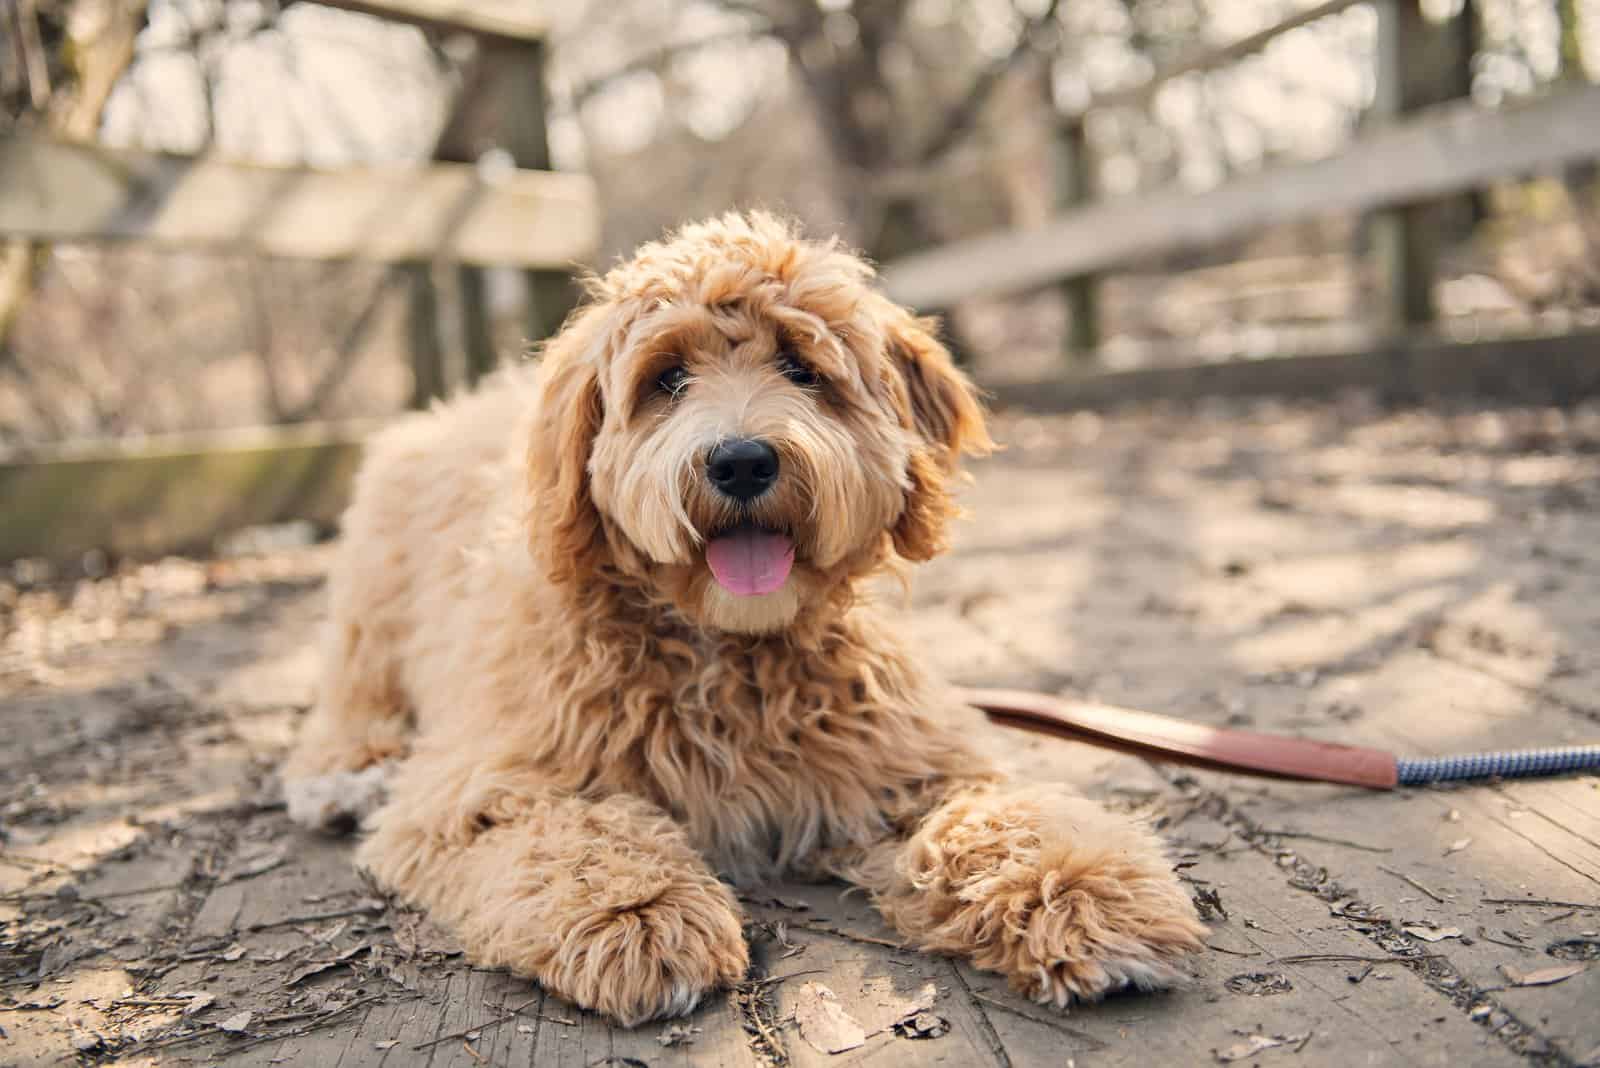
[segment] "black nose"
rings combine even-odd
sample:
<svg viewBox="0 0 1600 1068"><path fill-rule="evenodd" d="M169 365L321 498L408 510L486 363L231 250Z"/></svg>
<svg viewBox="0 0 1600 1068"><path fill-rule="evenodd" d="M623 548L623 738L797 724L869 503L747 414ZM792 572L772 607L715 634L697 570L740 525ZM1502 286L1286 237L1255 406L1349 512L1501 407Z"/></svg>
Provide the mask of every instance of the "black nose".
<svg viewBox="0 0 1600 1068"><path fill-rule="evenodd" d="M749 501L761 495L776 481L779 469L779 456L767 442L757 439L742 438L724 441L712 449L706 464L707 477L719 491L739 501Z"/></svg>

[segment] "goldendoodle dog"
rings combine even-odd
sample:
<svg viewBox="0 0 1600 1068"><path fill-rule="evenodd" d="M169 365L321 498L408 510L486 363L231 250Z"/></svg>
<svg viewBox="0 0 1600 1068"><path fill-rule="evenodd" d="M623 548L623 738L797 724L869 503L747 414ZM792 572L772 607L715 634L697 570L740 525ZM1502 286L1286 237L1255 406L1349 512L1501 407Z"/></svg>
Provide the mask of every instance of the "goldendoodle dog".
<svg viewBox="0 0 1600 1068"><path fill-rule="evenodd" d="M992 447L973 389L923 322L872 289L870 268L834 242L806 241L779 219L751 213L688 226L590 283L590 297L531 369L513 371L476 393L377 436L357 483L333 577L326 668L316 705L283 772L292 815L322 828L369 817L357 860L383 885L453 929L478 964L505 967L624 1025L689 1012L708 992L743 979L749 962L734 886L787 875L859 884L906 942L1002 973L1026 996L1059 1006L1121 988L1171 985L1204 932L1157 839L1143 827L1055 786L1006 780L971 741L987 728L866 600L865 579L942 551L960 456Z"/></svg>

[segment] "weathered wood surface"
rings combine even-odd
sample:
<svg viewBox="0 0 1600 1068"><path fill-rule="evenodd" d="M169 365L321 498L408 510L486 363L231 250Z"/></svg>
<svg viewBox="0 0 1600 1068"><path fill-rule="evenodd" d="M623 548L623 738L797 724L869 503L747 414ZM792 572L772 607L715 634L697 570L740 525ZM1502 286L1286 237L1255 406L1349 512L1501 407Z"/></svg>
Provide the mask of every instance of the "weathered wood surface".
<svg viewBox="0 0 1600 1068"><path fill-rule="evenodd" d="M1600 156L1600 88L1574 89L1494 112L1469 104L1444 106L1360 138L1339 155L1319 161L1276 167L1200 193L1176 190L1098 204L1028 230L1004 231L952 243L893 262L884 269L885 288L898 300L919 307L944 307L973 296L1014 291L1128 264L1139 259L1205 247L1273 225L1314 217L1362 211L1477 189L1489 183Z"/></svg>
<svg viewBox="0 0 1600 1068"><path fill-rule="evenodd" d="M1521 404L1568 403L1600 394L1600 332L1590 330L1557 336L1495 339L1469 342L1416 338L1356 351L1116 371L1076 371L1030 380L995 384L990 388L997 400L1044 412L1213 397L1330 398L1345 390L1369 390L1396 404L1474 398Z"/></svg>
<svg viewBox="0 0 1600 1068"><path fill-rule="evenodd" d="M0 893L0 1063L431 1065L1063 1065L1238 1064L1578 1065L1600 1055L1600 776L1375 793L1158 769L1136 759L1020 734L1006 741L1025 772L1061 778L1157 820L1214 917L1210 946L1189 989L1056 1013L1023 1002L967 966L898 949L865 902L831 887L774 886L747 899L757 965L746 989L712 1001L677 1029L617 1031L515 979L466 967L447 937L383 902L348 867L348 845L297 835L277 807L268 776L310 694L325 548L256 559L162 563L73 588L0 586ZM1600 717L1600 408L1383 414L1353 399L1337 405L1214 404L999 420L1009 451L982 465L956 552L925 568L907 608L908 624L963 682L1035 686L1199 719L1424 753L1595 740ZM838 1056L815 1049L791 1019L810 982L828 988L868 1031L931 991L948 1033L916 1040L883 1030ZM1582 969L1552 985L1514 986L1507 974Z"/></svg>
<svg viewBox="0 0 1600 1068"><path fill-rule="evenodd" d="M140 240L167 247L222 250L296 259L395 262L441 261L562 269L593 254L598 244L599 213L593 182L584 175L518 170L489 181L472 166L447 164L329 171L269 167L64 142L14 132L0 137L0 235L59 241Z"/></svg>
<svg viewBox="0 0 1600 1068"><path fill-rule="evenodd" d="M369 424L307 425L297 427L164 437L141 442L52 448L19 460L0 460L0 561L28 556L73 562L91 550L147 556L188 549L209 551L216 536L243 527L296 519L331 525L343 510Z"/></svg>

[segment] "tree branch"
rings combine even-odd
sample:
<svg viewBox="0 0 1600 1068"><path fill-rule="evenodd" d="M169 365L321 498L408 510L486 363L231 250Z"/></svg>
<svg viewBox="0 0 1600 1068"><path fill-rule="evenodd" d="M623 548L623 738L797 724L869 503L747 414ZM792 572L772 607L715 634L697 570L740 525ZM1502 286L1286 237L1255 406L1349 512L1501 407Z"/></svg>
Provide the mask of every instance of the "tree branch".
<svg viewBox="0 0 1600 1068"><path fill-rule="evenodd" d="M658 73L674 59L722 44L733 42L749 42L775 35L772 23L733 28L692 40L663 46L623 64L606 73L577 86L570 95L570 105L576 111L592 98L618 82L639 73L649 72Z"/></svg>
<svg viewBox="0 0 1600 1068"><path fill-rule="evenodd" d="M1012 51L994 61L977 76L966 95L947 116L940 129L930 139L916 157L919 164L930 164L948 152L967 135L990 97L1004 78L1026 58L1039 31L1055 22L1060 0L1050 0L1046 10L1025 25Z"/></svg>

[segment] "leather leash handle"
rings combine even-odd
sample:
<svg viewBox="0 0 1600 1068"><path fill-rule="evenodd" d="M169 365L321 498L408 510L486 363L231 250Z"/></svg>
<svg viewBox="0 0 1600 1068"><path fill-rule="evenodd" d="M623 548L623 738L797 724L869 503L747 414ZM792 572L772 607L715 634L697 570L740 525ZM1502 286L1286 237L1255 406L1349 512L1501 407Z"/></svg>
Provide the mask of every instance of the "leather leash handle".
<svg viewBox="0 0 1600 1068"><path fill-rule="evenodd" d="M1398 785L1396 756L1385 751L1254 732L1212 727L1162 715L1092 703L1067 700L1033 692L995 689L962 689L963 699L1003 725L1085 742L1149 758L1226 771L1293 780L1335 783L1390 790Z"/></svg>

